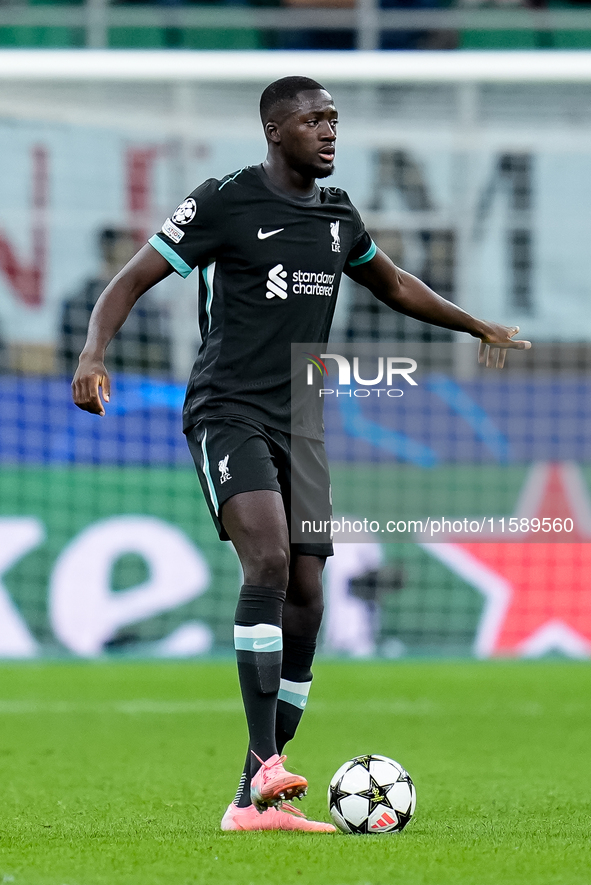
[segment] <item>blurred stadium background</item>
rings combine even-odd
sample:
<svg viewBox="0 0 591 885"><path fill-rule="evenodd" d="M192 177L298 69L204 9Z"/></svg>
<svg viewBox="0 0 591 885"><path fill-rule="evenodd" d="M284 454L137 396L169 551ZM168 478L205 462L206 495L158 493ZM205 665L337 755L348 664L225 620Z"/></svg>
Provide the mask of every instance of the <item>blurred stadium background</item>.
<svg viewBox="0 0 591 885"><path fill-rule="evenodd" d="M448 362L430 375L417 405L398 410L395 423L384 410L361 402L332 410L329 437L337 512L354 515L369 496L388 516L402 490L412 499L436 471L453 515L571 515L576 521L575 543L339 544L326 572L327 612L322 641L325 654L350 656L591 655L591 548L589 386L591 315L588 306L591 251L591 12L584 3L443 3L427 0L331 0L240 3L28 3L0 2L0 336L0 657L133 655L156 657L225 654L231 650L232 618L240 576L236 556L214 535L182 434L179 414L185 382L198 347L194 280L169 279L141 301L108 353L115 386L107 419L84 414L71 405L69 385L94 301L104 285L197 183L264 158L257 106L261 89L276 77L298 72L318 79L334 94L342 118L335 184L348 190L379 245L398 263L473 313L520 326L537 348L507 375L482 378L475 370L475 347L457 343L453 336L393 314L345 280L332 340L447 347Z"/></svg>

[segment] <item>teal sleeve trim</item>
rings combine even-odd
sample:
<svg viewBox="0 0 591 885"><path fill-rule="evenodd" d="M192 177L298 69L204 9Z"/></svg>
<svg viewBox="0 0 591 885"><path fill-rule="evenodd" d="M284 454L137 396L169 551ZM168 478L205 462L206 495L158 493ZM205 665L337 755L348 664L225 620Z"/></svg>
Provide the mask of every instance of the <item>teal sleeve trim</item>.
<svg viewBox="0 0 591 885"><path fill-rule="evenodd" d="M358 266L366 263L370 261L375 256L377 252L377 248L376 244L372 241L371 245L367 252L359 258L352 260L348 262L349 266L352 267Z"/></svg>
<svg viewBox="0 0 591 885"><path fill-rule="evenodd" d="M148 243L165 258L174 269L178 273L185 279L193 270L175 251L158 236L154 235L149 239Z"/></svg>

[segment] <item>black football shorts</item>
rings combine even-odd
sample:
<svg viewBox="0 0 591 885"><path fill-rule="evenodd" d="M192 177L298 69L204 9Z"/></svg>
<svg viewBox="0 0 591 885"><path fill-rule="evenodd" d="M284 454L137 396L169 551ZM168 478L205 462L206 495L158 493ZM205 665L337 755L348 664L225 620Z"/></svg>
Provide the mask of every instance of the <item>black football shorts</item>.
<svg viewBox="0 0 591 885"><path fill-rule="evenodd" d="M231 497L240 493L258 490L274 490L282 495L291 536L291 525L314 525L313 542L306 539L291 544L292 550L305 555L329 556L333 554L330 524L332 516L332 508L329 472L324 443L302 437L295 437L246 417L227 416L203 419L187 432L187 439L206 501L221 540L230 540L223 526L223 505ZM297 457L292 457L292 440L297 451Z"/></svg>

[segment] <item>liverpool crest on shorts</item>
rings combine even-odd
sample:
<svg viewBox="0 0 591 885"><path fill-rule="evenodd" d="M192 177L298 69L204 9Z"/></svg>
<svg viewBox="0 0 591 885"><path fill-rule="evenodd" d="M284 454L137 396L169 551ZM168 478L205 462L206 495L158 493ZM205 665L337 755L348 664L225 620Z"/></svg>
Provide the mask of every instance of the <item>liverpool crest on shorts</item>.
<svg viewBox="0 0 591 885"><path fill-rule="evenodd" d="M227 465L228 465L229 455L226 455L225 458L221 459L218 464L218 468L220 472L220 484L224 484L228 480L232 478Z"/></svg>

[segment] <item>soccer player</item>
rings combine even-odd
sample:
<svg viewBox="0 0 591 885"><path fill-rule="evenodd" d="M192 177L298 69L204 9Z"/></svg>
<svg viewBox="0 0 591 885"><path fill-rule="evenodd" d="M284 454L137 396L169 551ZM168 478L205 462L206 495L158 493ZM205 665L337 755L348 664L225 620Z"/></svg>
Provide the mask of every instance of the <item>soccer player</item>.
<svg viewBox="0 0 591 885"><path fill-rule="evenodd" d="M199 185L101 294L90 319L87 339L73 382L73 399L80 408L104 416L111 387L103 359L107 345L121 327L137 299L174 270L184 278L198 267L201 347L189 381L183 414L184 428L203 491L220 537L233 542L245 574L235 615L235 643L238 671L250 742L237 794L222 818L222 830L289 829L330 832L334 826L309 820L283 801L303 796L308 786L304 777L286 771L281 753L295 733L305 707L312 678L311 670L322 613L322 573L326 557L332 554L332 543L290 544L289 514L292 480L303 495L324 500L329 513L329 480L320 427L301 430L310 471L292 478L290 410L291 342L327 342L342 272L346 273L392 309L439 326L467 333L481 340L479 358L488 365L502 367L507 348L530 348L529 342L513 340L518 329L476 319L397 267L375 246L345 191L315 184L333 173L338 113L330 94L318 83L305 77L287 77L270 84L261 95L260 112L269 150L265 162ZM317 283L301 286L302 278Z"/></svg>

